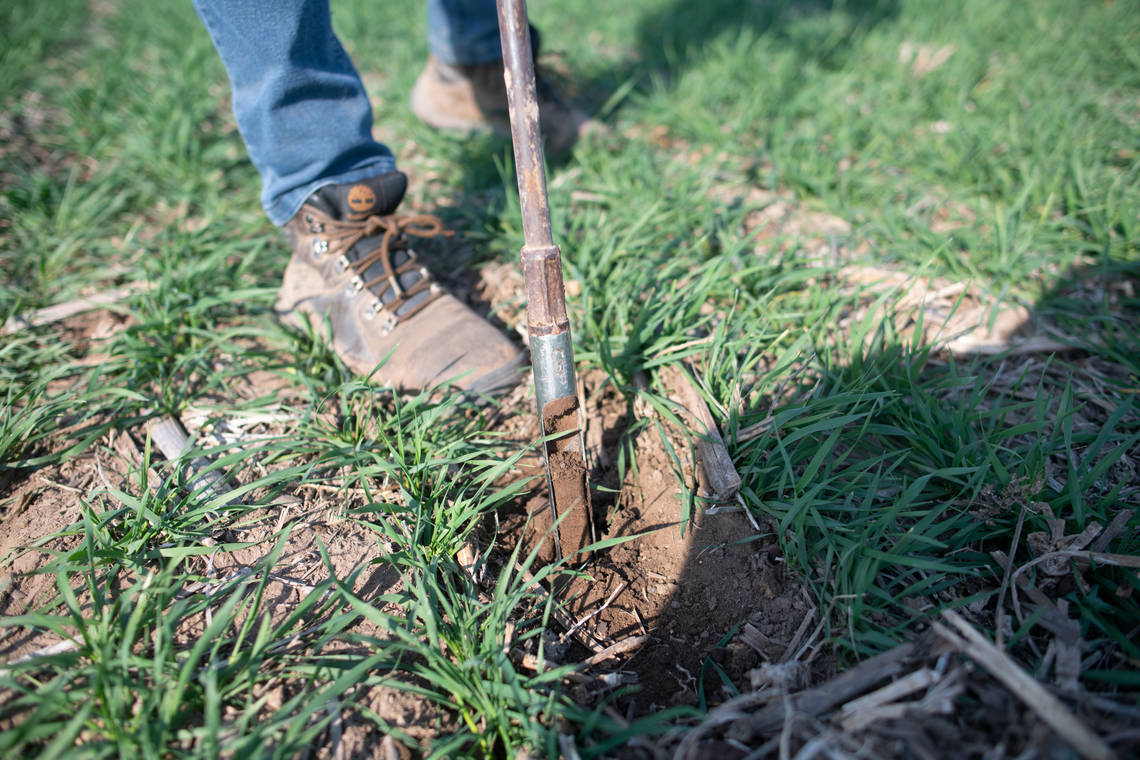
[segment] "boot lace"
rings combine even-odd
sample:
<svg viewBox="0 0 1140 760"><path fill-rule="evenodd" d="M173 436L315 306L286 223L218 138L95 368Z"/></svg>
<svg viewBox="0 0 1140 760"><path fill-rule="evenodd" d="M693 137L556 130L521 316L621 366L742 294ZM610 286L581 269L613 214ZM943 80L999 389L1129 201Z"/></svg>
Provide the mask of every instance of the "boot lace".
<svg viewBox="0 0 1140 760"><path fill-rule="evenodd" d="M375 297L365 314L369 320L383 312L382 332L388 332L401 321L415 315L443 293L427 268L420 266L415 251L410 247L408 237L428 238L454 235L453 231L445 229L440 218L428 214L371 216L359 221L334 219L315 209L308 208L305 218L311 232L321 236L314 242L314 251L319 247L338 257L335 270L338 275L351 268L354 274L348 286L348 295L353 296L365 289ZM354 256L352 250L361 240L379 236L377 248L361 256ZM411 285L404 285L400 279L409 272L416 272L419 276ZM366 272L378 263L382 266L382 273L368 280ZM397 265L394 258L397 253L403 253L403 260Z"/></svg>

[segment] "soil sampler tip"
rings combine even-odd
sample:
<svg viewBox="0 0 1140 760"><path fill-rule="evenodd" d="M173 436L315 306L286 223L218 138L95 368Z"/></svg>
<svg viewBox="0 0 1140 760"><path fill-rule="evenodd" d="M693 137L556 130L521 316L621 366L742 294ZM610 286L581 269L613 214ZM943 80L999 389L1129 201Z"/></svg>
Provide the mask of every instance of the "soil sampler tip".
<svg viewBox="0 0 1140 760"><path fill-rule="evenodd" d="M551 560L574 559L593 539L590 496L585 465L580 406L577 396L570 329L566 308L560 251L552 236L530 31L524 0L497 0L506 87L525 241L520 255L527 294L527 326L541 430L545 440L544 449L550 498L547 512L533 515L534 528L542 535L549 533L552 545L539 556Z"/></svg>

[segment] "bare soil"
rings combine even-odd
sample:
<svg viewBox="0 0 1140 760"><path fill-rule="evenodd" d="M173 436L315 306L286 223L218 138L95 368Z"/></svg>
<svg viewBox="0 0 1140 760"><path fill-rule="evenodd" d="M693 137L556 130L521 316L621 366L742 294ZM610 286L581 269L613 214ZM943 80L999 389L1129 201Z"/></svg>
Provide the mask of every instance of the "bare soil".
<svg viewBox="0 0 1140 760"><path fill-rule="evenodd" d="M566 643L562 662L583 662L606 648L637 644L583 670L593 679L569 685L573 697L586 706L605 704L626 716L640 716L678 705L715 707L764 685L777 667L812 662L813 673L797 672L785 687L790 691L827 681L835 666L810 648L819 614L803 589L786 574L773 525L754 524L732 505L709 504L693 496L699 487L686 435L663 420L629 434L633 409L599 374L583 377L585 436L597 538L628 539L593 554L581 569L587 575L558 590L575 631L554 630ZM200 575L220 581L261 566L282 529L289 529L285 544L272 569L265 597L273 622L281 622L329 571L316 549L318 539L328 550L334 575L343 579L363 566L353 590L367 601L399 588L400 576L383 564L367 567L387 550L376 534L345 518L346 509L362 503L363 495L329 486L298 486L271 509L251 516L227 539L254 542L258 545L200 557ZM54 552L73 550L81 539L67 530L81 519L83 499L101 487L137 491L139 431L117 431L83 454L56 466L0 476L0 616L18 616L55 597L55 575L37 573ZM959 736L965 748L1047 746L1054 735L1008 691L963 666L961 678L971 710L877 723L871 736L880 756L904 756L891 747L921 748L938 757L947 737ZM384 737L356 706L364 706L424 745L454 726L454 717L433 703L389 686L363 688L342 709L317 757L347 750L347 756L405 756L405 750ZM123 318L105 310L61 323L61 334L73 345L78 361L98 361L101 340L123 326ZM524 537L527 514L540 511L547 500L542 488L499 514L500 536L483 533L484 546L505 538L506 549ZM510 398L495 428L527 444L537 437L537 421L523 388ZM57 637L0 627L0 663L9 662L57 642ZM1104 736L1126 735L1136 710L1104 703L1081 715ZM497 291L484 283L473 288L511 327L517 323L518 283L505 278ZM303 685L285 678L265 684L267 717ZM1086 359L1088 370L1075 380L1095 400L1099 382L1117 368ZM719 739L730 730L710 731L697 756L732 757L740 749ZM1106 411L1093 404L1076 412L1076 428L1101 426ZM792 727L792 750L825 734L804 721ZM1134 491L1135 467L1125 461L1105 478ZM1016 375L1058 370L1028 353ZM535 456L514 477L537 475L543 466ZM249 397L281 380L267 372ZM379 638L384 634L362 621L353 632ZM794 214L773 212L767 222L791 224ZM839 747L851 737L833 730L829 740ZM914 661L914 667L944 667L929 658ZM1047 469L1047 478L1060 477L1060 464ZM621 470L619 450L633 454ZM333 641L330 650L350 645Z"/></svg>
<svg viewBox="0 0 1140 760"><path fill-rule="evenodd" d="M4 495L0 499L0 574L0 616L6 617L20 615L33 610L56 592L55 575L36 573L53 551L68 551L78 545L80 536L58 534L80 519L80 505L76 495L86 490L96 476L92 455L85 455L56 466L29 473L5 473L7 482L0 482ZM38 636L20 627L1 627L0 632L0 661L7 662L55 642L58 638Z"/></svg>
<svg viewBox="0 0 1140 760"><path fill-rule="evenodd" d="M634 464L623 474L618 472L615 453L627 418L624 399L606 388L597 393L598 375L585 378L587 425L603 431L586 437L593 440L594 521L601 539L630 539L592 554L581 569L586 575L558 592L578 630L566 661L583 660L598 651L638 637L647 637L642 645L608 662L602 671L621 674L607 683L637 684L616 702L620 709L643 715L673 705L717 704L734 693L717 671L738 687L764 657L779 657L813 608L798 586L786 576L772 530L758 531L737 508L693 505L686 520L685 499L698 486L692 463L687 458L688 442L680 430L671 430L664 441L655 427L645 427L633 437ZM547 496L540 489L499 520L506 538L505 554L523 537L527 513L545 510ZM759 629L775 651L762 652L746 643L741 635L747 624ZM579 690L578 697L593 701L607 694ZM678 473L669 449L682 454L681 469Z"/></svg>
<svg viewBox="0 0 1140 760"><path fill-rule="evenodd" d="M305 484L279 497L275 506L248 514L238 523L225 527L213 538L215 544L251 544L187 559L202 581L186 591L198 591L254 573L259 577L268 557L281 542L281 551L270 568L261 606L274 626L282 623L314 588L331 575L343 580L355 574L353 592L368 601L400 590L403 579L391 565L373 562L390 549L375 532L346 517L348 509L364 504L364 494L351 489ZM132 495L139 492L142 440L146 433L140 428L110 432L98 444L74 459L36 470L0 472L0 616L9 617L49 609L59 600L55 572L43 572L56 555L80 547L83 499L97 512L116 507L107 491L113 488ZM343 704L338 719L322 747L314 747L316 757L330 757L337 744L351 751L348 756L411 757L406 747L385 738L358 708L364 706L411 739L428 745L433 737L456 730L452 715L440 705L392 686L365 686ZM61 641L59 634L12 626L0 627L0 665L40 654ZM257 698L265 697L260 714L267 719L308 685L285 673L260 682L255 688ZM315 654L366 653L366 645L335 638L316 649L303 632L294 645ZM184 619L176 634L180 645L190 647L204 632L208 621L201 615ZM364 636L381 642L388 634L364 619L351 628L357 642ZM90 597L82 578L71 583L81 608L88 609ZM152 488L162 482L161 457L155 452L155 466L146 476ZM321 556L317 542L325 549L328 565ZM233 621L236 628L244 622L240 615Z"/></svg>

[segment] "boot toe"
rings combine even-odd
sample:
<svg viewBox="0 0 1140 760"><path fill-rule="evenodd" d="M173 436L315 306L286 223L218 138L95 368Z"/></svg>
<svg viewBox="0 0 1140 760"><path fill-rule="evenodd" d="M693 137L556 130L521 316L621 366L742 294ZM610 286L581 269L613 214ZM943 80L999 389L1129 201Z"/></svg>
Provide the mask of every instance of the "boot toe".
<svg viewBox="0 0 1140 760"><path fill-rule="evenodd" d="M474 393L492 395L507 391L521 379L526 355L492 325L450 294L445 294L427 308L397 328L397 332L408 332L408 337L389 361L399 360L399 367L393 365L391 374L397 385L412 387L435 387L449 384Z"/></svg>

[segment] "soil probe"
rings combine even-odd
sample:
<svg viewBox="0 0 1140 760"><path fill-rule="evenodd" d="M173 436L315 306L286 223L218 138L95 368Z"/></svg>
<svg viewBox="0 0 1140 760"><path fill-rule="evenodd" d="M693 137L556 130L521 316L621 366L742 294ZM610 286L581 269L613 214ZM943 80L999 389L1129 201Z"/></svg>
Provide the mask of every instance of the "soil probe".
<svg viewBox="0 0 1140 760"><path fill-rule="evenodd" d="M571 343L559 249L552 236L529 25L524 0L496 0L505 67L504 72L525 242L520 255L527 294L527 323L541 433L548 439L544 446L551 509L533 515L532 523L541 536L550 530L553 545L539 557L556 560L572 557L592 541L592 521Z"/></svg>

